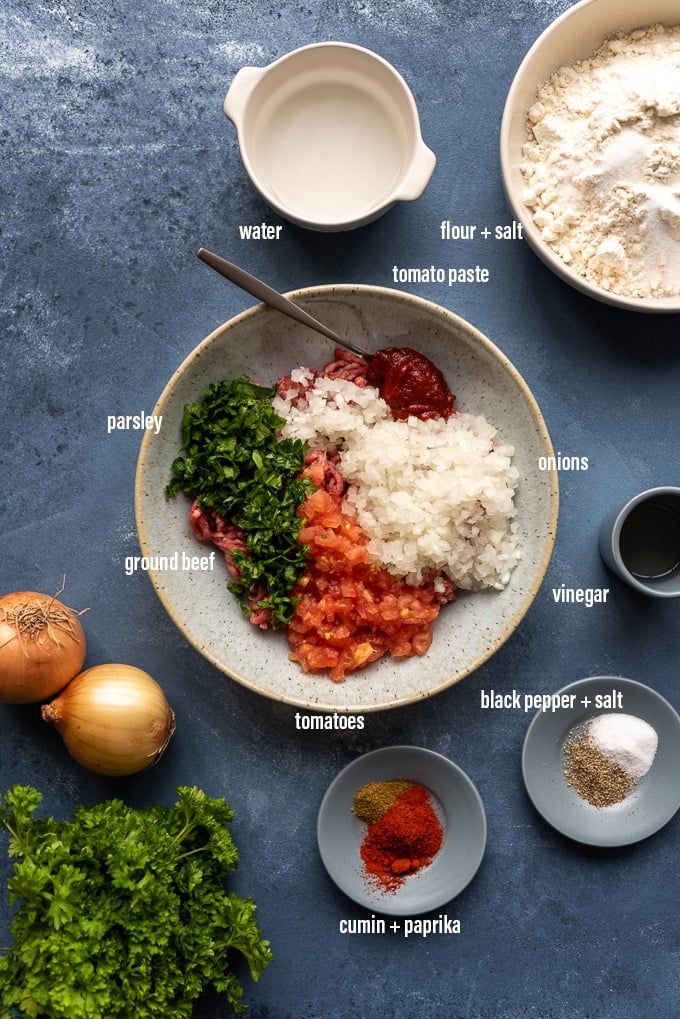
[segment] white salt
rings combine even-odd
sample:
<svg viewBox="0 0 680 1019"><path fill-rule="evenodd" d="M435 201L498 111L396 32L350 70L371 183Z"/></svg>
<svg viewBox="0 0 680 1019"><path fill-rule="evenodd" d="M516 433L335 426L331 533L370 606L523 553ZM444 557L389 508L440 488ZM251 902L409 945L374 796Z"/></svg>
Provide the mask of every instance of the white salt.
<svg viewBox="0 0 680 1019"><path fill-rule="evenodd" d="M655 730L650 724L636 716L622 713L607 713L596 717L589 723L588 730L591 737L602 754L621 768L633 779L637 780L644 776L652 766L658 748L658 736Z"/></svg>

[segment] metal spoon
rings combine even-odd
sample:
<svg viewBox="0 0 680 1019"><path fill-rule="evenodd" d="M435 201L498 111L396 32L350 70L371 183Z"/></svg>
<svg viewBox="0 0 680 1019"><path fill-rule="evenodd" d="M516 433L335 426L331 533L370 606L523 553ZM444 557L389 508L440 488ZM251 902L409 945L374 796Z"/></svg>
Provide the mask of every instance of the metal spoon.
<svg viewBox="0 0 680 1019"><path fill-rule="evenodd" d="M348 340L342 337L298 306L293 302L247 271L206 249L200 248L197 253L198 257L210 267L246 292L297 321L317 331L339 345L360 356L370 359L371 355Z"/></svg>

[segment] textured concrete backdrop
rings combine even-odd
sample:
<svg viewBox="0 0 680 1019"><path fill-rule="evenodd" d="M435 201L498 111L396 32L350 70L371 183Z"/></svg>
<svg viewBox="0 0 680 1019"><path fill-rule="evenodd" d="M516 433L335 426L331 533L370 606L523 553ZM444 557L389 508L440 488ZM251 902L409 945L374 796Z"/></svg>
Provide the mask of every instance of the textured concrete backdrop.
<svg viewBox="0 0 680 1019"><path fill-rule="evenodd" d="M0 42L2 104L0 177L2 398L0 588L55 591L67 572L69 603L88 606L89 662L127 659L161 679L180 722L163 764L129 782L104 781L78 768L33 708L0 706L0 788L26 781L42 788L48 812L65 816L77 804L119 794L135 805L171 801L178 782L227 797L238 813L233 831L243 859L235 887L253 898L277 959L257 985L245 984L252 1019L423 1019L612 1019L679 1015L678 819L653 838L629 849L604 852L580 847L559 836L535 814L521 784L520 751L528 719L515 712L481 712L479 690L508 688L547 693L588 674L620 674L648 683L678 706L678 605L644 602L609 578L594 543L599 519L610 506L647 485L678 482L679 318L641 317L594 304L552 276L522 242L443 242L439 223L509 224L496 149L506 90L524 53L543 28L570 4L553 0L352 0L295 2L82 0L79 5L5 0ZM363 733L296 733L292 710L259 697L218 674L178 633L144 575L124 576L123 557L139 553L131 498L140 433L106 433L106 415L149 412L179 361L212 329L253 302L195 260L200 245L218 250L285 290L327 281L392 285L392 266L482 264L490 269L490 283L412 288L470 320L504 350L522 372L543 410L557 451L590 457L589 471L562 475L559 539L546 582L521 627L496 656L464 683L422 704L370 717ZM423 198L352 234L325 237L285 225L278 244L240 241L237 224L277 220L253 190L240 163L234 131L221 112L224 93L239 66L266 63L302 43L342 39L373 48L397 66L414 90L426 140L439 156L436 172ZM340 936L338 920L364 915L329 880L316 853L315 817L326 786L345 764L368 749L395 743L419 744L448 755L472 776L485 802L489 824L488 850L477 878L447 910L462 921L461 936L411 939ZM572 587L617 587L607 606L556 605L549 590L563 582ZM210 998L197 1009L197 1019L224 1017L225 1006ZM9 907L0 894L0 946L8 942ZM10 874L4 837L0 842L0 881Z"/></svg>

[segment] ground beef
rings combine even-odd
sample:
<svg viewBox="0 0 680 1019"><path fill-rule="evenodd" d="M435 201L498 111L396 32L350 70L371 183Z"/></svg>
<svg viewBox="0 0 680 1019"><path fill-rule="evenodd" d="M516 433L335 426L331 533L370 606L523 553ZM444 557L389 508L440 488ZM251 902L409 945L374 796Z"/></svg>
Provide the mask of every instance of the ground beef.
<svg viewBox="0 0 680 1019"><path fill-rule="evenodd" d="M314 449L306 455L305 464L311 476L318 480L318 487L322 487L332 495L338 497L342 497L346 491L347 485L338 468L339 454L333 452L329 453L322 450Z"/></svg>
<svg viewBox="0 0 680 1019"><path fill-rule="evenodd" d="M246 543L243 531L231 523L214 510L202 509L195 500L189 511L190 523L196 537L202 541L210 541L223 551L229 572L235 579L239 579L239 572L232 559L232 551L237 550L246 552Z"/></svg>
<svg viewBox="0 0 680 1019"><path fill-rule="evenodd" d="M369 370L369 364L364 357L352 353L341 348L337 348L334 353L335 360L327 365L318 375L324 377L349 381L362 388L366 387Z"/></svg>
<svg viewBox="0 0 680 1019"><path fill-rule="evenodd" d="M247 547L244 532L215 511L200 508L195 500L189 511L189 520L195 536L202 541L210 541L224 553L226 564L230 574L237 582L240 577L239 571L233 560L233 552L237 550L246 553ZM273 610L261 608L258 603L266 599L267 591L265 584L261 584L249 593L248 600L251 611L249 618L251 623L265 629L269 626Z"/></svg>
<svg viewBox="0 0 680 1019"><path fill-rule="evenodd" d="M276 388L277 395L283 399L290 399L292 405L296 406L307 390L312 388L317 378L323 377L337 379L352 382L361 388L366 388L369 368L366 359L343 349L339 348L334 351L334 360L328 364L320 371L308 369L304 379L294 381L290 375L283 376L277 383Z"/></svg>

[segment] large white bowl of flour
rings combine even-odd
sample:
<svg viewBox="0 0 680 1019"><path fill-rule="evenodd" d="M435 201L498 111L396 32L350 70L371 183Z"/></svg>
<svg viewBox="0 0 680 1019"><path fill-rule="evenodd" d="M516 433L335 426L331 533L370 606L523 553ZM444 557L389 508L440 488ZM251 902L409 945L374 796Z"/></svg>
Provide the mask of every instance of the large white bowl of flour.
<svg viewBox="0 0 680 1019"><path fill-rule="evenodd" d="M500 155L507 199L528 243L545 263L570 285L594 298L626 309L662 313L680 312L680 8L676 0L582 0L556 19L540 36L521 63L508 95L501 124Z"/></svg>

